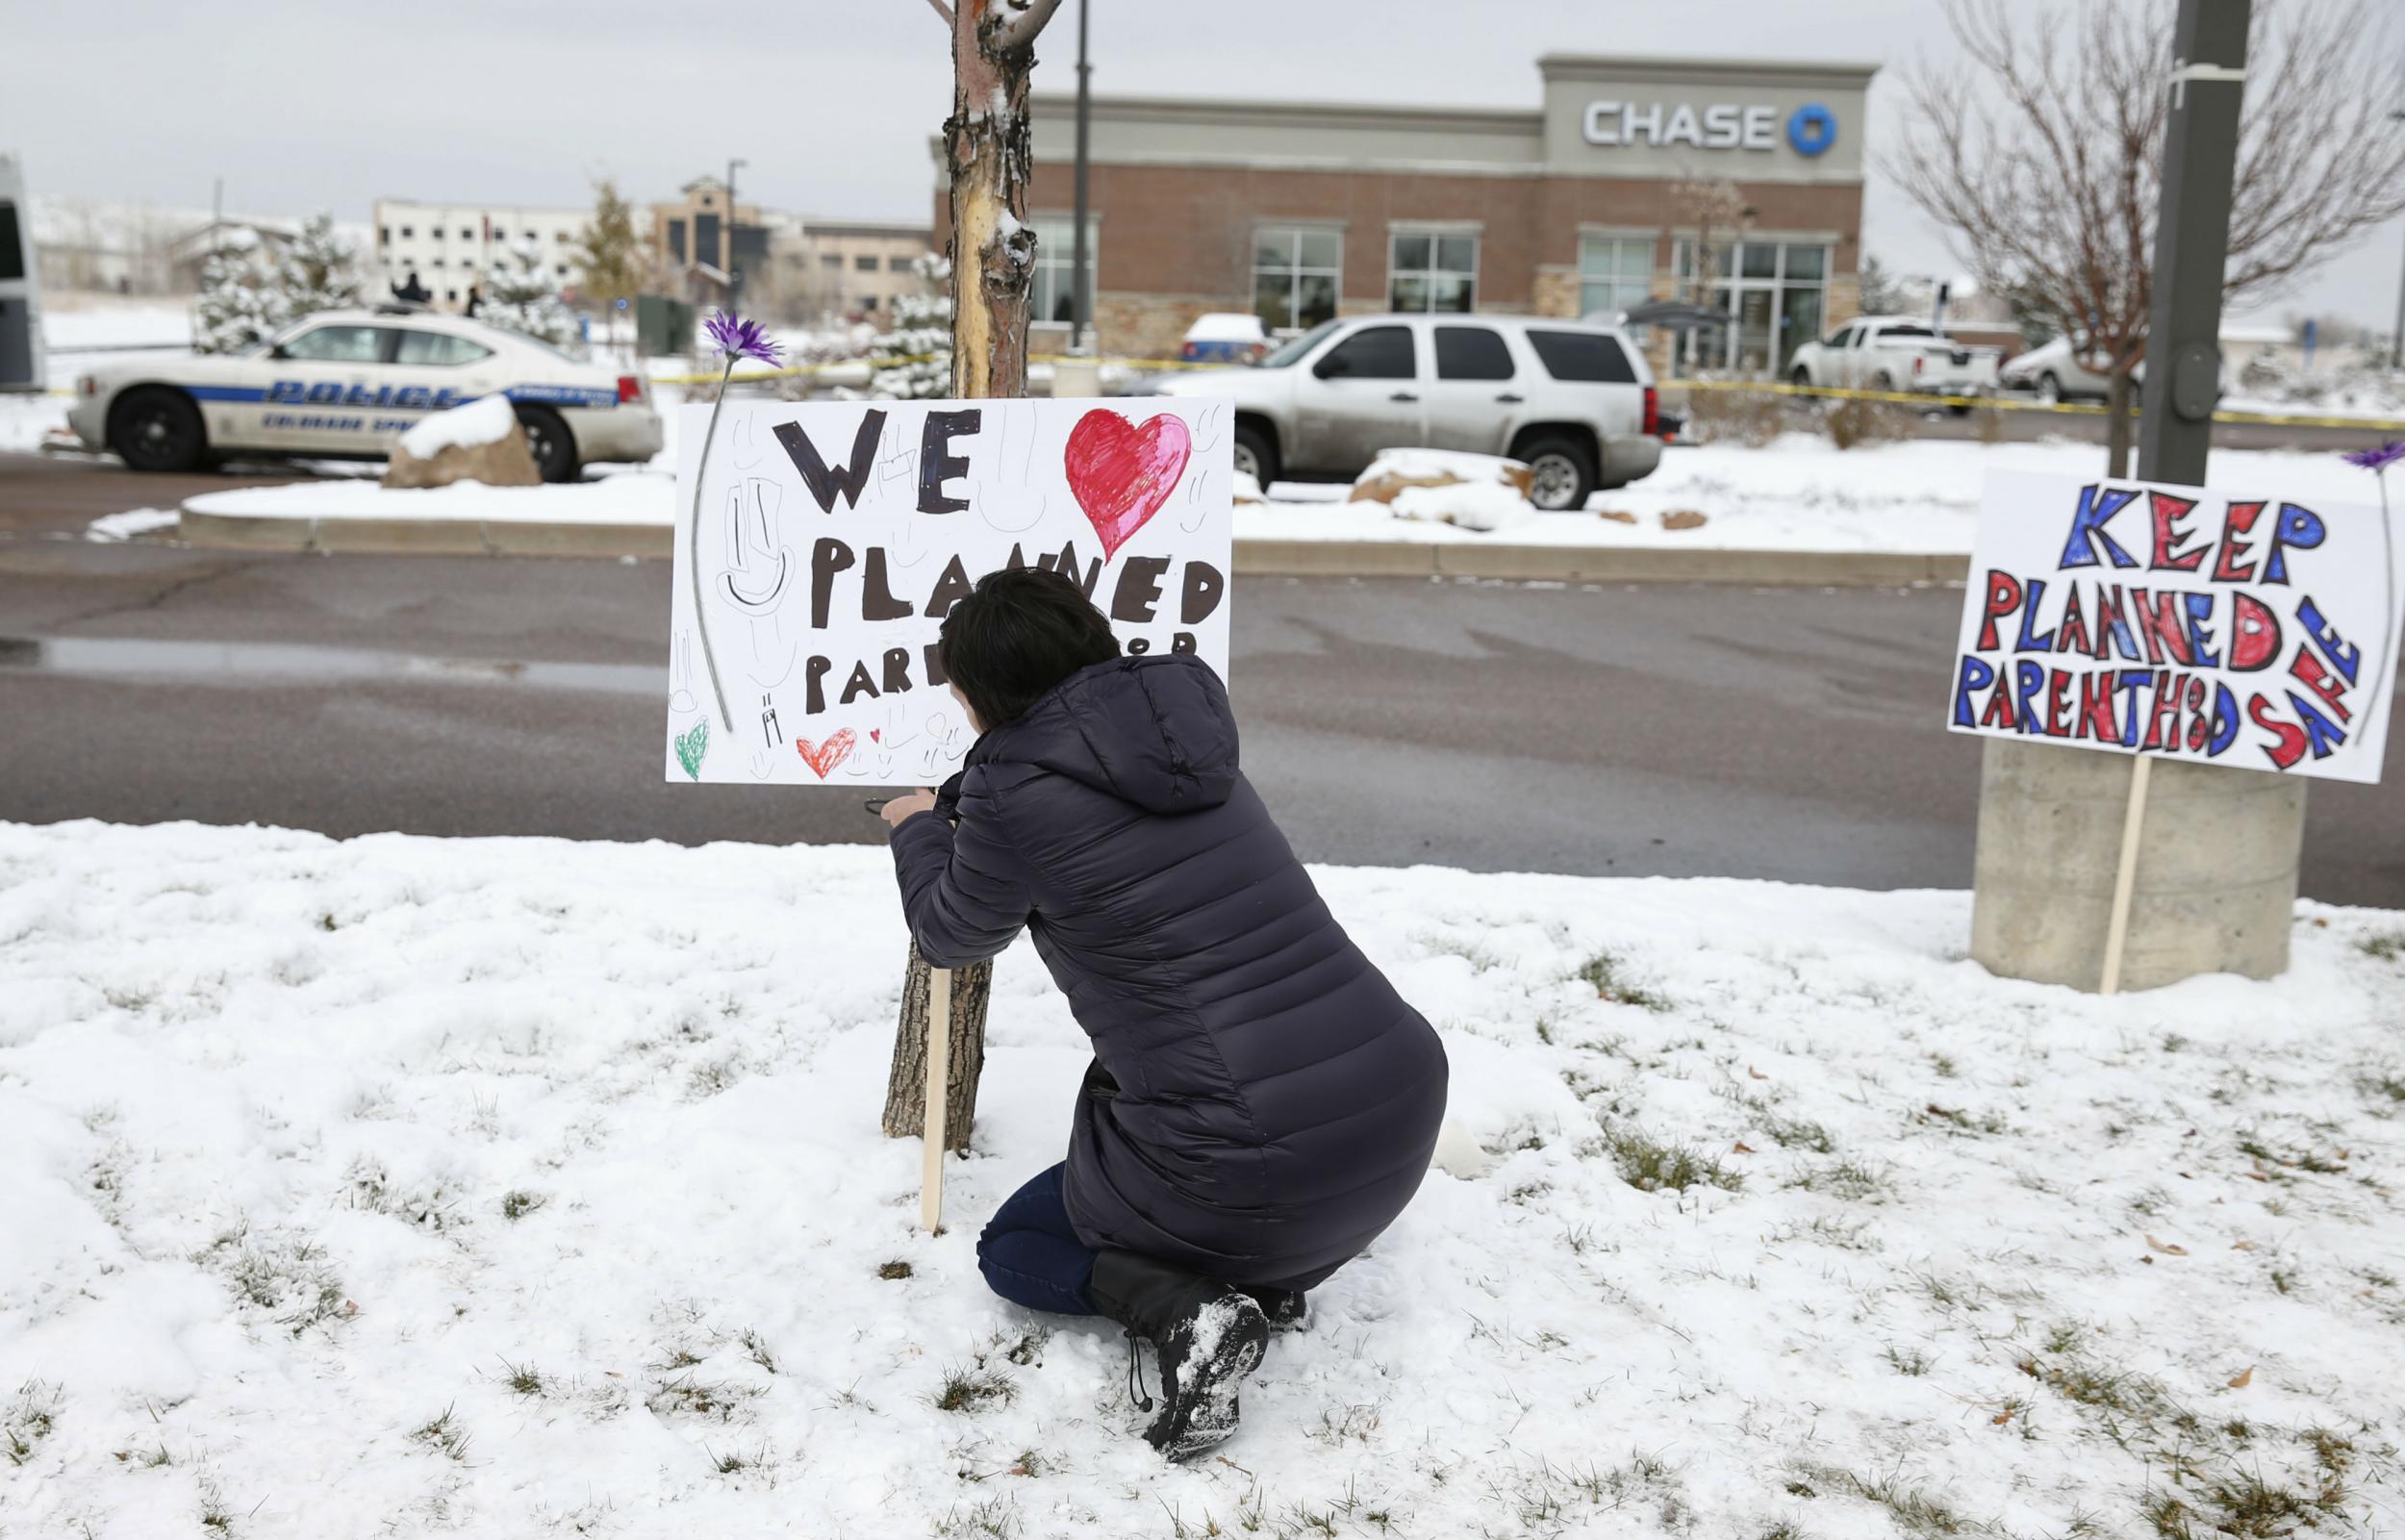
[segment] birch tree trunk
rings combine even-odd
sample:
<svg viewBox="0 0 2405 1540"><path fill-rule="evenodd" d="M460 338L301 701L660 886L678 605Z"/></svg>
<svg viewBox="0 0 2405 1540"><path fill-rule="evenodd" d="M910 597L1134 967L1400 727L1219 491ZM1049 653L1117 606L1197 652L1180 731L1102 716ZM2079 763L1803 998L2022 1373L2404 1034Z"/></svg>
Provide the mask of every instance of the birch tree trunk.
<svg viewBox="0 0 2405 1540"><path fill-rule="evenodd" d="M1027 341L1035 237L1025 218L1032 159L1026 102L1035 38L1058 8L1059 0L936 0L935 9L951 23L956 92L944 134L950 193L953 296L952 394L964 398L1018 398L1026 394ZM990 962L954 972L944 1142L949 1149L967 1149L974 1123L992 966ZM930 968L912 946L882 1127L893 1138L924 1134Z"/></svg>

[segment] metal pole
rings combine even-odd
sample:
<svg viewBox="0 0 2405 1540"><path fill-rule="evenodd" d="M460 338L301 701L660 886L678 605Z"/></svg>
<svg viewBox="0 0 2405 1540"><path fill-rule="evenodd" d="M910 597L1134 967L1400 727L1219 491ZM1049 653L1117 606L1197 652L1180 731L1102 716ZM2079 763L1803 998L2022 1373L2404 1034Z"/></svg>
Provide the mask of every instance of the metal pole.
<svg viewBox="0 0 2405 1540"><path fill-rule="evenodd" d="M2401 271L2396 320L2392 338L2391 371L2405 370L2405 271ZM2405 110L2390 114L2392 121L2405 121Z"/></svg>
<svg viewBox="0 0 2405 1540"><path fill-rule="evenodd" d="M743 275L736 264L735 240L738 221L736 196L736 174L739 167L747 164L747 161L730 157L727 166L727 204L725 221L725 270L728 276L728 311L732 313L740 310Z"/></svg>
<svg viewBox="0 0 2405 1540"><path fill-rule="evenodd" d="M1088 162L1090 110L1089 66L1087 52L1087 0L1078 0L1078 44L1075 162L1075 226L1073 236L1072 284L1073 353L1083 350L1090 322L1087 227L1089 213Z"/></svg>
<svg viewBox="0 0 2405 1540"><path fill-rule="evenodd" d="M2218 340L2249 21L2250 0L2181 0L2174 34L2174 63L2157 230L2147 369L2140 391L2139 479L2197 485L2205 480L2219 381Z"/></svg>

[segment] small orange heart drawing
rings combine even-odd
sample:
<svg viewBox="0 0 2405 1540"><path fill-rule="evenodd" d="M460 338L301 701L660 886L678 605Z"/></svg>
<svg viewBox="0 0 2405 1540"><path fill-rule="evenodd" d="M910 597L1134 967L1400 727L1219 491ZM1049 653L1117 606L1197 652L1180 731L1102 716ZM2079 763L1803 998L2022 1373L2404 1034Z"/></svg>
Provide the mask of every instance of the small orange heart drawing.
<svg viewBox="0 0 2405 1540"><path fill-rule="evenodd" d="M843 728L815 746L809 740L797 737L795 743L800 756L823 780L848 757L856 741L854 731Z"/></svg>

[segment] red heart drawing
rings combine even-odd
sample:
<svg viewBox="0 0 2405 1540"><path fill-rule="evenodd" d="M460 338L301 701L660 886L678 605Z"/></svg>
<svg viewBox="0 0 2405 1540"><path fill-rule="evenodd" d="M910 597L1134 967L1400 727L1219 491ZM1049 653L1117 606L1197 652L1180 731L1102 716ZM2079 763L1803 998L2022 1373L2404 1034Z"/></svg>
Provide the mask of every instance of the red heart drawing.
<svg viewBox="0 0 2405 1540"><path fill-rule="evenodd" d="M794 742L801 757L823 780L848 757L856 740L852 729L843 729L830 736L822 744L814 746L808 740L797 737Z"/></svg>
<svg viewBox="0 0 2405 1540"><path fill-rule="evenodd" d="M881 729L870 729L870 735L873 741L881 743Z"/></svg>
<svg viewBox="0 0 2405 1540"><path fill-rule="evenodd" d="M1185 422L1173 415L1159 414L1137 425L1106 408L1087 412L1070 432L1064 453L1064 467L1072 493L1101 542L1106 561L1166 503L1190 457L1191 438Z"/></svg>

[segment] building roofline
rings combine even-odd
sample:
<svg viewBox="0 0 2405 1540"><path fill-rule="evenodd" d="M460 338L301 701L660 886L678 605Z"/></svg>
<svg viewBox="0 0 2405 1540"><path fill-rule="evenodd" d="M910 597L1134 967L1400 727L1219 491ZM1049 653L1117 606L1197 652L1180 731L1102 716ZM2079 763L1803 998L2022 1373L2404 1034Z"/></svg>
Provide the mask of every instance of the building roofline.
<svg viewBox="0 0 2405 1540"><path fill-rule="evenodd" d="M1737 80L1827 81L1864 85L1883 65L1875 61L1752 61L1694 56L1620 55L1548 53L1536 60L1540 74L1549 79L1558 76L1606 75L1618 79L1657 79L1708 84Z"/></svg>
<svg viewBox="0 0 2405 1540"><path fill-rule="evenodd" d="M1450 126L1494 132L1529 132L1542 127L1541 109L1430 105L1411 106L1360 102L1312 101L1144 95L1093 96L1092 107L1123 117L1175 119L1193 116L1222 117L1233 114L1268 120L1283 119L1323 125L1349 120L1369 125ZM1074 112L1076 99L1071 93L1031 93L1030 108Z"/></svg>

